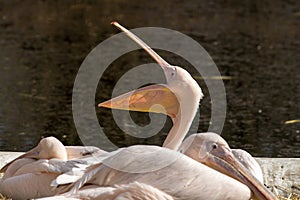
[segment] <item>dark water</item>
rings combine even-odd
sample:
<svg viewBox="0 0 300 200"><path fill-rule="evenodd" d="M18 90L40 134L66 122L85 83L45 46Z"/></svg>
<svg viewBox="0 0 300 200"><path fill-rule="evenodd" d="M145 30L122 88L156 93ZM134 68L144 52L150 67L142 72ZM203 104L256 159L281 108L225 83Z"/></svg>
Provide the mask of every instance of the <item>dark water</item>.
<svg viewBox="0 0 300 200"><path fill-rule="evenodd" d="M102 41L119 32L109 24L112 20L117 20L129 28L152 26L177 30L191 37L199 43L209 52L223 76L230 76L231 80L224 80L228 103L226 120L222 135L233 148L244 148L256 156L289 157L300 157L300 123L284 124L289 120L300 119L300 56L300 4L298 0L274 1L173 1L124 1L120 0L110 1L44 1L40 0L24 1L13 0L7 1L1 0L0 5L0 150L23 151L33 147L42 137L54 135L68 145L81 145L74 124L72 114L72 88L78 69L87 54ZM116 61L99 83L95 104L110 98L113 87L119 77L129 69L137 65L152 61L144 52L138 51L123 56ZM100 123L111 140L119 146L134 144L161 144L171 125L170 120L160 134L147 139L134 138L122 133L114 123L110 110L98 108L97 112ZM210 114L209 94L203 80L198 80L206 96L201 105L201 122L197 131L206 131L209 124ZM183 60L167 52L160 52L165 59L176 65L185 64ZM149 123L149 118L147 114L131 113L134 117L140 119L140 124Z"/></svg>

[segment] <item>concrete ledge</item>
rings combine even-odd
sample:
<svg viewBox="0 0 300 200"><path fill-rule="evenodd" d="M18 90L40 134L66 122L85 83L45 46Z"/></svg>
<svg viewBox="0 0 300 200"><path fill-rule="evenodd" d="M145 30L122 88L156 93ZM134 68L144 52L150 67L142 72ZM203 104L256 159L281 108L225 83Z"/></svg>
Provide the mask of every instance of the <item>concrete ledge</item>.
<svg viewBox="0 0 300 200"><path fill-rule="evenodd" d="M276 193L283 196L287 196L292 193L300 194L300 158L255 158L261 166L264 176L264 180L265 184ZM0 152L0 168L15 158L23 154L22 152Z"/></svg>
<svg viewBox="0 0 300 200"><path fill-rule="evenodd" d="M19 156L23 154L23 152L0 152L0 168L1 168L6 164Z"/></svg>
<svg viewBox="0 0 300 200"><path fill-rule="evenodd" d="M260 165L262 169L264 177L264 183L273 190L276 195L276 193L283 196L287 196L292 193L299 194L300 196L300 158L256 158L257 161Z"/></svg>

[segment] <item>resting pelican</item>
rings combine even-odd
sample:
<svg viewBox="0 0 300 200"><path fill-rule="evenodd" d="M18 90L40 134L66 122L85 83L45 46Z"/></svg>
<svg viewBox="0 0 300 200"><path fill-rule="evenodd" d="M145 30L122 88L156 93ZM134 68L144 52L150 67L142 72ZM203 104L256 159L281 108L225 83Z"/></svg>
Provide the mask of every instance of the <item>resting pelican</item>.
<svg viewBox="0 0 300 200"><path fill-rule="evenodd" d="M230 150L229 146L225 140L220 136L214 133L197 133L199 134L194 134L186 138L178 150L193 159L229 176L236 179L243 183L247 184L247 181L242 180L245 179L239 175L238 176L234 173L227 173L230 172L225 166L219 163L221 162L236 163L237 165L241 165L246 168L245 173L250 175L249 176L245 174L246 177L254 176L258 181L254 182L262 187L263 187L262 173L260 167L253 157L245 151L240 149ZM257 188L252 188L252 185L248 185L253 192ZM219 155L218 156L213 157L208 154ZM214 151L219 151L218 153ZM247 170L250 172L248 173ZM244 173L244 171L241 172Z"/></svg>
<svg viewBox="0 0 300 200"><path fill-rule="evenodd" d="M163 85L154 85L139 89L125 94L103 103L99 104L99 106L129 110L165 113L171 116L173 121L173 126L162 147L141 145L133 146L121 149L98 164L91 166L89 171L78 181L74 184L73 188L69 193L75 193L86 184L90 184L100 187L106 186L113 187L118 184L129 184L135 181L149 185L172 196L176 199L251 199L251 194L249 188L253 191L255 198L268 200L277 198L271 193L237 161L225 141L213 134L213 138L209 133L201 145L209 145L213 144L210 149L215 149L212 151L207 151L204 160L195 158L202 158L199 153L203 146L192 145L188 146L183 145L187 153L191 158L172 150L177 150L188 130L197 111L199 102L203 95L200 87L187 71L177 66L172 66L165 61L140 39L123 27L114 21L113 24L126 33L132 39L144 48L157 62L162 68L166 77L167 84ZM198 162L199 161L210 164L223 173L221 173ZM164 110L159 107L150 107L154 104L163 104ZM146 170L144 173L138 173L139 169ZM154 170L152 166L163 166ZM189 155L190 150L194 153ZM246 187L241 182L250 187ZM218 144L217 148L214 147Z"/></svg>
<svg viewBox="0 0 300 200"><path fill-rule="evenodd" d="M186 138L181 145L179 149L180 152L194 159L223 173L224 171L225 170L215 167L210 161L206 159L206 155L208 151L213 151L214 149L209 147L205 142L206 138L210 137L215 138L216 142L218 140L221 145L229 147L227 143L221 136L217 135L214 133L196 133L198 134L193 134ZM237 160L259 181L263 184L263 174L260 166L254 158L247 152L241 149L231 149L232 153ZM200 152L202 156L198 156L195 151ZM218 147L216 143L215 142L214 148ZM191 145L194 148L190 148ZM226 159L226 157L223 158Z"/></svg>
<svg viewBox="0 0 300 200"><path fill-rule="evenodd" d="M11 197L15 199L30 198L54 195L55 193L50 186L50 184L58 175L54 173L46 173L47 165L51 165L55 161L67 161L67 153L62 143L55 138L51 137L40 140L42 141L36 147L12 161L6 165L0 170L5 173L0 183L0 192L7 197Z"/></svg>
<svg viewBox="0 0 300 200"><path fill-rule="evenodd" d="M68 163L64 161L75 159L84 158L84 157L95 153L100 154L105 154L105 152L95 147L90 147L64 146L60 141L53 137L48 137L43 139L42 139L36 147L15 159L4 166L0 171L1 173L5 172L0 182L0 193L8 197L12 197L14 199L26 199L38 197L51 196L58 192L51 187L51 182L56 179L57 176L67 171L71 167L75 167L80 164L83 166L86 162L73 161Z"/></svg>

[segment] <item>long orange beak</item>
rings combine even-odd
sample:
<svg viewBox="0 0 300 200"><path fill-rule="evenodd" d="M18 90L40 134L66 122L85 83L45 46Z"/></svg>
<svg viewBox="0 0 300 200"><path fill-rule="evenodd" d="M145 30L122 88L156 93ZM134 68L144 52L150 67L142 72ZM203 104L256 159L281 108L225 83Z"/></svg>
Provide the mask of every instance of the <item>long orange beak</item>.
<svg viewBox="0 0 300 200"><path fill-rule="evenodd" d="M111 108L125 110L137 111L144 112L148 112L161 113L169 115L172 119L176 117L180 109L179 101L177 100L176 96L169 88L164 85L152 85L142 88L138 89L134 91L129 92L120 96L99 104L98 106L101 107ZM122 31L131 39L142 47L162 68L165 73L168 68L173 67L162 58L144 42L139 38L120 24L116 22L112 22L112 24L118 28Z"/></svg>
<svg viewBox="0 0 300 200"><path fill-rule="evenodd" d="M241 182L248 186L252 191L254 195L255 199L264 200L277 200L277 197L272 193L259 181L235 158L231 151L228 147L223 146L219 148L218 147L218 151L214 151L211 155L207 160L205 164Z"/></svg>
<svg viewBox="0 0 300 200"><path fill-rule="evenodd" d="M127 110L145 112L161 113L166 114L173 118L175 118L180 110L180 106L176 96L170 89L164 85L151 85L127 93L102 103L98 104L99 107L114 108L114 109Z"/></svg>

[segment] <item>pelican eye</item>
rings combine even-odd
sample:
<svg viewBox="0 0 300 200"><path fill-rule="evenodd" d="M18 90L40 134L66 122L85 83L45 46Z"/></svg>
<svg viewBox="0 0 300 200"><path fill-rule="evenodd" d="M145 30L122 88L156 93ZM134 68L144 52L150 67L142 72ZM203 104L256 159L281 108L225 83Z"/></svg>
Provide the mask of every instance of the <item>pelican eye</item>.
<svg viewBox="0 0 300 200"><path fill-rule="evenodd" d="M212 143L212 148L215 149L219 146L215 143L213 145Z"/></svg>
<svg viewBox="0 0 300 200"><path fill-rule="evenodd" d="M171 76L175 77L174 76L176 75L177 71L176 67L173 67L172 69Z"/></svg>

